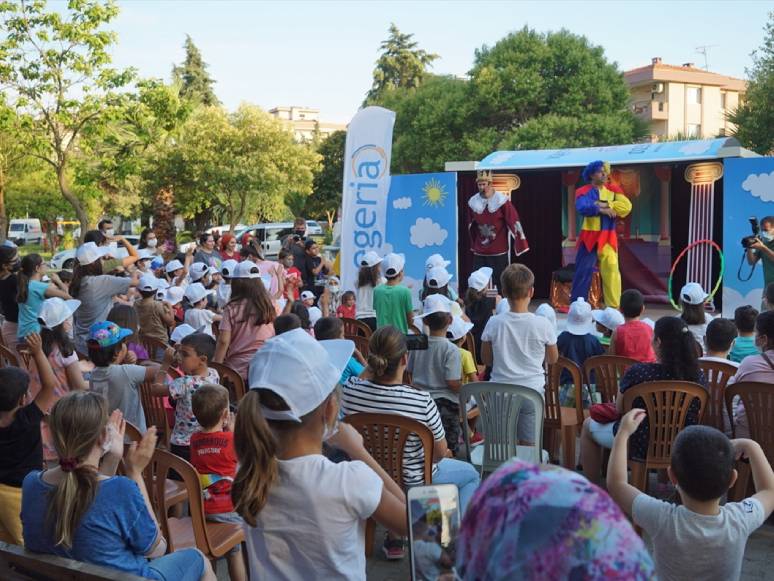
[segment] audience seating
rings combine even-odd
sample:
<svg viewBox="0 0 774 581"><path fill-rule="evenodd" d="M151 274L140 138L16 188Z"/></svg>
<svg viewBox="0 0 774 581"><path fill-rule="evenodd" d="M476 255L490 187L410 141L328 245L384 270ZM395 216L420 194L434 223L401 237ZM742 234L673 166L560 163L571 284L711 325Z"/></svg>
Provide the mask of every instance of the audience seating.
<svg viewBox="0 0 774 581"><path fill-rule="evenodd" d="M724 394L728 381L737 372L737 367L728 363L713 361L705 361L699 360L699 365L704 374L709 394L709 398L702 423L715 428L726 433L731 424L731 419L726 413Z"/></svg>
<svg viewBox="0 0 774 581"><path fill-rule="evenodd" d="M549 435L547 447L551 455L556 458L560 441L562 450L562 464L566 469L574 470L576 466L576 440L587 414L583 407L584 387L581 368L573 361L564 357L560 357L556 363L548 366L545 394L545 407L544 432ZM575 391L575 408L561 407L559 398L562 372L566 370L570 374Z"/></svg>
<svg viewBox="0 0 774 581"><path fill-rule="evenodd" d="M644 462L629 459L632 485L642 491L647 493L647 474L650 469L666 469L670 464L672 446L677 435L684 427L688 409L694 398L700 401L699 420L701 419L709 398L707 390L699 384L685 381L655 381L640 384L627 389L623 395L623 409L627 411L632 409L636 399L641 398L644 402L649 424L649 439L647 457Z"/></svg>
<svg viewBox="0 0 774 581"><path fill-rule="evenodd" d="M596 391L602 396L602 402L614 402L619 392L619 381L628 368L639 362L634 359L626 357L611 355L601 355L588 358L584 363L583 368L583 374L585 382L587 386L596 385Z"/></svg>
<svg viewBox="0 0 774 581"><path fill-rule="evenodd" d="M165 448L169 449L169 439L171 435L171 430L168 421L168 416L163 401L163 396L154 395L152 391L153 389L153 382L145 382L140 385L141 402L144 412L147 426L156 426L158 431L158 444Z"/></svg>
<svg viewBox="0 0 774 581"><path fill-rule="evenodd" d="M4 345L0 345L0 365L3 367L21 367L19 364L19 359L16 354Z"/></svg>
<svg viewBox="0 0 774 581"><path fill-rule="evenodd" d="M424 452L424 480L426 484L432 483L433 450L434 442L432 433L427 426L409 418L394 414L356 413L345 417L344 421L352 426L362 435L365 448L382 468L403 488L403 454L406 442L410 434L414 433L420 438ZM366 527L366 557L372 557L375 532L375 520L368 519Z"/></svg>
<svg viewBox="0 0 774 581"><path fill-rule="evenodd" d="M217 371L220 377L220 384L228 389L231 403L238 404L244 396L246 392L246 387L244 379L237 371L223 363L218 363L210 361L208 367Z"/></svg>
<svg viewBox="0 0 774 581"><path fill-rule="evenodd" d="M543 429L544 407L543 399L537 391L527 387L491 382L474 382L462 386L459 396L460 419L464 426L467 418L467 404L471 397L475 398L480 414L476 428L485 438L484 443L471 452L469 430L463 429L466 452L469 461L480 468L481 474L493 472L503 463L516 456L538 463L547 461L547 454L543 454ZM531 401L535 408L535 429L533 435L534 446L519 446L517 440L517 420L524 401Z"/></svg>
<svg viewBox="0 0 774 581"><path fill-rule="evenodd" d="M0 579L8 581L142 581L146 578L137 576L110 568L48 554L34 553L25 549L21 546L0 542Z"/></svg>
<svg viewBox="0 0 774 581"><path fill-rule="evenodd" d="M356 319L346 318L341 318L344 325L344 333L346 338L351 338L354 336L361 336L369 339L372 333L371 328L365 323Z"/></svg>

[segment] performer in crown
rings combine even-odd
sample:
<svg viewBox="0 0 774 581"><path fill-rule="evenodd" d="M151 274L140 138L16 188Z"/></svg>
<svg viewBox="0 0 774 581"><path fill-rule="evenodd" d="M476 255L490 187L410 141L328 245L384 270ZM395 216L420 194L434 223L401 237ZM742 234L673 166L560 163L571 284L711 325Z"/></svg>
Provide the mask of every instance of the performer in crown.
<svg viewBox="0 0 774 581"><path fill-rule="evenodd" d="M492 171L479 171L477 175L478 192L468 200L468 224L471 248L474 256L473 268L490 267L493 271L493 279L499 290L501 273L511 263L511 247L517 256L529 250L528 243L517 212L512 204L508 195L494 190Z"/></svg>

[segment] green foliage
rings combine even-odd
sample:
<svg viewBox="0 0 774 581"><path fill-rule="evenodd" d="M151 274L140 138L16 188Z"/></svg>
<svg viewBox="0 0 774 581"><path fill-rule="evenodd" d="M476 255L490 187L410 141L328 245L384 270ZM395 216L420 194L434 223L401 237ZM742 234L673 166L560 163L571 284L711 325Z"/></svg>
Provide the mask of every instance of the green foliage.
<svg viewBox="0 0 774 581"><path fill-rule="evenodd" d="M42 223L55 221L61 217L67 218L72 216L72 209L61 195L55 176L44 162L28 157L21 166L9 178L6 189L6 205L8 216L12 218L23 218L29 216L39 218Z"/></svg>
<svg viewBox="0 0 774 581"><path fill-rule="evenodd" d="M194 103L209 106L221 104L214 93L213 86L215 82L207 71L207 65L203 60L201 53L194 43L190 36L186 35L184 46L186 55L183 63L178 66L173 66L173 82L180 84L180 97Z"/></svg>
<svg viewBox="0 0 774 581"><path fill-rule="evenodd" d="M320 143L317 151L321 157L321 164L319 170L315 173L312 191L311 195L307 198L301 212L293 212L297 215L302 215L319 220L328 220L329 216L334 216L341 204L342 198L344 157L346 142L346 131L336 131Z"/></svg>
<svg viewBox="0 0 774 581"><path fill-rule="evenodd" d="M393 22L389 29L389 38L380 44L381 54L377 61L373 74L373 84L366 97L366 103L371 104L381 99L389 92L399 89L415 89L422 83L427 69L440 56L417 48L418 43L412 40L414 34L403 34Z"/></svg>
<svg viewBox="0 0 774 581"><path fill-rule="evenodd" d="M774 153L774 12L770 12L768 22L764 25L765 35L763 45L752 54L753 66L747 72L750 79L742 105L729 115L729 120L738 126L734 134L744 146L764 155Z"/></svg>

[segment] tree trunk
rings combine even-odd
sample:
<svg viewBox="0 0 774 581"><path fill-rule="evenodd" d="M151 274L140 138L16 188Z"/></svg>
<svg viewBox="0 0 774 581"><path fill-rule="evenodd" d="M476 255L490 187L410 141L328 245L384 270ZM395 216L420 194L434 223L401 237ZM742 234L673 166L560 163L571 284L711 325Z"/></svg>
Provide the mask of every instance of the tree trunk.
<svg viewBox="0 0 774 581"><path fill-rule="evenodd" d="M174 223L175 219L174 202L174 193L172 187L168 186L159 189L154 196L153 207L153 229L160 243L172 243L166 247L162 247L162 251L166 255L175 253L177 248L176 236Z"/></svg>
<svg viewBox="0 0 774 581"><path fill-rule="evenodd" d="M79 244L81 244L89 228L89 218L81 202L70 189L65 174L65 164L61 164L57 169L57 177L60 190L64 198L73 208L75 212L77 220L79 221L81 230L79 240Z"/></svg>

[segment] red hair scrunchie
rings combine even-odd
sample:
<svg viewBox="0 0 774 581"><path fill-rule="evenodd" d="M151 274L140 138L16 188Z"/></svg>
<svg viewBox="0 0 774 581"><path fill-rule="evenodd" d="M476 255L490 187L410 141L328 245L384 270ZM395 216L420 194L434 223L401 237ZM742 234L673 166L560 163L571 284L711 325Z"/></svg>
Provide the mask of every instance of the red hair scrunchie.
<svg viewBox="0 0 774 581"><path fill-rule="evenodd" d="M77 468L78 464L78 460L75 458L67 458L63 459L60 459L59 464L61 468L64 472L72 472Z"/></svg>

